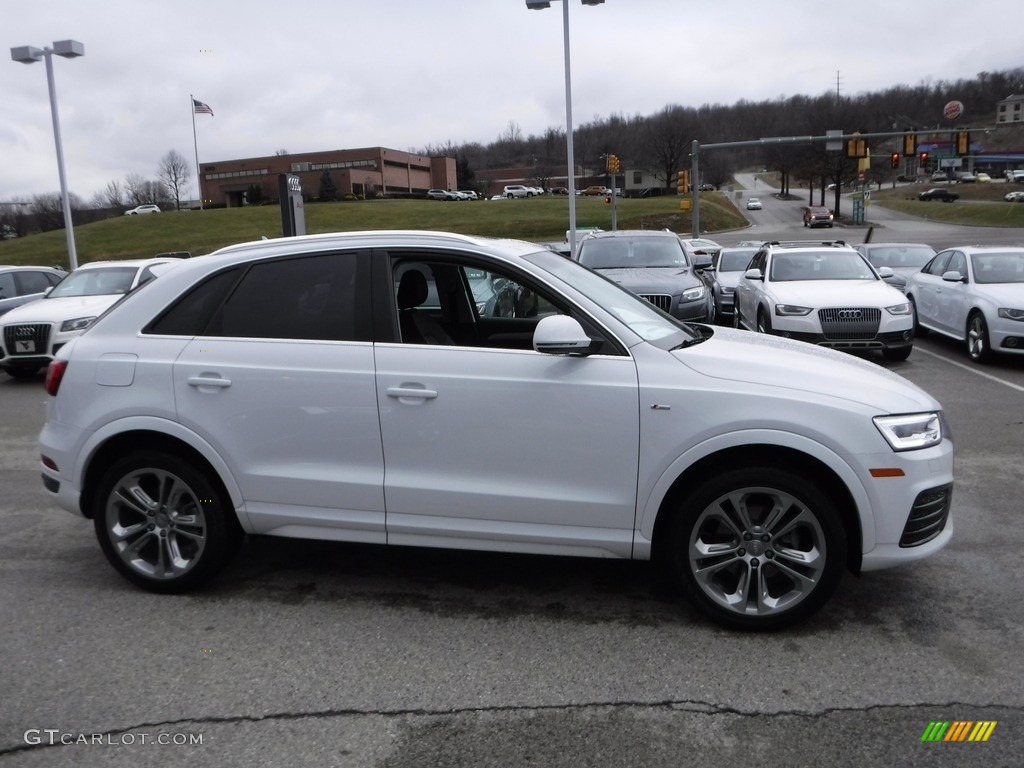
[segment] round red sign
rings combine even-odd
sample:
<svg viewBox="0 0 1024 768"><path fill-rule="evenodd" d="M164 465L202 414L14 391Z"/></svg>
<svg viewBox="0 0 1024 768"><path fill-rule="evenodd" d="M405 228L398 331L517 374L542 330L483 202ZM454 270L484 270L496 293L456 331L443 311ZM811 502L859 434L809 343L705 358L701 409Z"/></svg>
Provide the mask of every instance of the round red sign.
<svg viewBox="0 0 1024 768"><path fill-rule="evenodd" d="M954 120L962 116L964 111L964 106L962 102L958 101L950 101L943 107L943 114L946 119Z"/></svg>

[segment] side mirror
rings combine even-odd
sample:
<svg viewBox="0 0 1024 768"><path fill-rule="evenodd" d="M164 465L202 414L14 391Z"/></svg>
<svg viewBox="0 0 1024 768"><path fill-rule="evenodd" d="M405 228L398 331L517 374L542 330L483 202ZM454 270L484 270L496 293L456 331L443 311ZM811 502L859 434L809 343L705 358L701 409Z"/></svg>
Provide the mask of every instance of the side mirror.
<svg viewBox="0 0 1024 768"><path fill-rule="evenodd" d="M694 257L694 268L697 270L708 269L712 267L713 260L711 256L706 254L696 254Z"/></svg>
<svg viewBox="0 0 1024 768"><path fill-rule="evenodd" d="M963 282L964 278L959 271L952 270L945 272L942 276L942 280L948 282Z"/></svg>
<svg viewBox="0 0 1024 768"><path fill-rule="evenodd" d="M880 278L887 278L891 277L895 274L893 269L891 267L884 266L876 269Z"/></svg>
<svg viewBox="0 0 1024 768"><path fill-rule="evenodd" d="M587 335L579 322L575 319L566 315L550 315L541 319L534 330L533 339L533 347L535 351L549 354L566 355L583 355L588 352L593 343L592 339Z"/></svg>
<svg viewBox="0 0 1024 768"><path fill-rule="evenodd" d="M760 269L752 268L745 271L743 275L744 279L755 280L764 280Z"/></svg>

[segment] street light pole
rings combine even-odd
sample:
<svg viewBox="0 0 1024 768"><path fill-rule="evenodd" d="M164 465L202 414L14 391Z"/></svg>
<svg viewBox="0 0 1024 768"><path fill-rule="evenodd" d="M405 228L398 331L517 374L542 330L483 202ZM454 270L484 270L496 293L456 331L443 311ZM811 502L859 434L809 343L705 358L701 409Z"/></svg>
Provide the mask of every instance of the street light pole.
<svg viewBox="0 0 1024 768"><path fill-rule="evenodd" d="M60 127L52 62L52 53L67 58L72 58L84 55L84 47L82 43L73 40L55 41L52 48L45 46L42 50L29 46L11 48L12 59L21 63L30 64L43 58L45 62L56 152L66 238L70 270L76 270L78 265L69 196L67 187Z"/></svg>
<svg viewBox="0 0 1024 768"><path fill-rule="evenodd" d="M572 112L569 19L569 0L562 0L563 6L564 67L565 78L567 174L567 188L569 200L569 220L568 235L570 250L570 258L574 258L576 251L576 193ZM526 4L529 9L545 9L550 7L550 0L526 0ZM583 5L601 5L605 0L581 0Z"/></svg>

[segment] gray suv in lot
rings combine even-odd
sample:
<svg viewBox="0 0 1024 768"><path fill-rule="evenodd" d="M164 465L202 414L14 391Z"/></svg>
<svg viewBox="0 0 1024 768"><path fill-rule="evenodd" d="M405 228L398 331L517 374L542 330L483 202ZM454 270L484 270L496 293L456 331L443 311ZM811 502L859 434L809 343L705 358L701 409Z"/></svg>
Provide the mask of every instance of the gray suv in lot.
<svg viewBox="0 0 1024 768"><path fill-rule="evenodd" d="M578 248L577 261L619 284L676 318L688 321L710 322L714 316L714 306L709 278L705 277L704 270L711 268L711 256L699 255L691 258L686 252L678 236L668 230L619 230L612 232L597 232L584 238Z"/></svg>
<svg viewBox="0 0 1024 768"><path fill-rule="evenodd" d="M67 276L67 273L56 268L29 266L0 266L0 316L20 305L42 298L46 291L54 286Z"/></svg>

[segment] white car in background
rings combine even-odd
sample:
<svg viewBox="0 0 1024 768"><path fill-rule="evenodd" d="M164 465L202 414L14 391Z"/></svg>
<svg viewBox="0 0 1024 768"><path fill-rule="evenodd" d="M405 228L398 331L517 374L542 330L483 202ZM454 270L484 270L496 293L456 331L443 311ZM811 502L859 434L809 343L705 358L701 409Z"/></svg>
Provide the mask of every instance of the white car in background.
<svg viewBox="0 0 1024 768"><path fill-rule="evenodd" d="M161 209L156 205L148 204L146 205L140 205L125 212L126 216L151 214L154 213L160 213Z"/></svg>
<svg viewBox="0 0 1024 768"><path fill-rule="evenodd" d="M182 259L154 258L142 260L95 262L82 265L61 281L41 299L11 310L0 318L0 367L16 378L31 376L47 365L62 346L89 327L99 316L128 292L153 278L169 265L177 263Z"/></svg>
<svg viewBox="0 0 1024 768"><path fill-rule="evenodd" d="M829 347L847 350L880 350L887 361L905 360L911 353L913 341L913 320L909 301L899 290L887 284L882 278L892 276L892 268L884 267L877 271L861 254L841 241L768 243L757 252L736 286L734 325L763 333L779 335Z"/></svg>
<svg viewBox="0 0 1024 768"><path fill-rule="evenodd" d="M995 353L1024 354L1024 247L966 247L944 249L908 281L907 294L912 306L918 333L934 331L966 343L966 350L972 361L989 362Z"/></svg>

